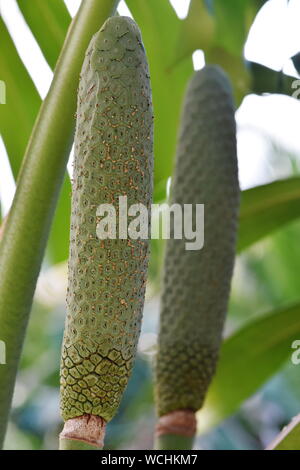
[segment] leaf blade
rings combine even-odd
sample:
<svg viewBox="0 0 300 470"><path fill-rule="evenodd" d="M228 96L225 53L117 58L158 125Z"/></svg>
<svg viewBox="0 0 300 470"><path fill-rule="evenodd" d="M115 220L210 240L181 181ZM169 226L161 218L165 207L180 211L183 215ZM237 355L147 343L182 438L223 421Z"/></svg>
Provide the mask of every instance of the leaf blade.
<svg viewBox="0 0 300 470"><path fill-rule="evenodd" d="M225 341L221 350L220 360L215 377L211 385L204 408L199 412L200 421L203 425L201 431L206 431L236 411L242 402L253 394L270 378L275 374L288 358L292 351L291 346L294 340L300 333L300 303L293 306L277 310L252 321L235 333ZM255 369L255 373L250 372Z"/></svg>
<svg viewBox="0 0 300 470"><path fill-rule="evenodd" d="M216 44L226 49L230 53L239 56L243 55L243 49L246 38L247 31L246 28L246 15L248 0L241 0L237 2L236 0L228 0L225 2L222 0L214 0L213 6L215 14L217 20L216 25L216 33L215 38Z"/></svg>
<svg viewBox="0 0 300 470"><path fill-rule="evenodd" d="M0 112L0 128L2 137L8 153L12 170L15 177L17 176L32 128L41 103L41 99L33 82L21 60L4 22L0 16L0 42L4 52L0 56L0 78L5 82L6 88L6 104L1 105Z"/></svg>
<svg viewBox="0 0 300 470"><path fill-rule="evenodd" d="M270 233L275 230L297 218L300 217L300 176L283 180L279 180L271 183L253 188L242 192L242 197L240 215L240 225L237 249L239 253L244 250Z"/></svg>
<svg viewBox="0 0 300 470"><path fill-rule="evenodd" d="M67 9L63 0L51 0L51 2L42 0L32 0L29 2L26 0L17 0L18 5L23 15L35 38L38 43L45 58L52 69L54 68L65 38L71 19Z"/></svg>
<svg viewBox="0 0 300 470"><path fill-rule="evenodd" d="M295 416L291 422L286 426L276 438L268 447L266 450L300 450L300 415Z"/></svg>
<svg viewBox="0 0 300 470"><path fill-rule="evenodd" d="M3 79L6 85L6 104L0 106L0 128L4 143L6 147L11 167L15 178L17 177L35 120L42 102L36 88L19 55L3 20L0 17L0 41L5 52L0 55L0 78ZM70 180L67 174L64 181L50 234L47 250L48 260L52 263L63 261L68 257L69 225L64 223L70 216ZM27 6L32 2L26 2ZM16 133L16 121L18 129Z"/></svg>

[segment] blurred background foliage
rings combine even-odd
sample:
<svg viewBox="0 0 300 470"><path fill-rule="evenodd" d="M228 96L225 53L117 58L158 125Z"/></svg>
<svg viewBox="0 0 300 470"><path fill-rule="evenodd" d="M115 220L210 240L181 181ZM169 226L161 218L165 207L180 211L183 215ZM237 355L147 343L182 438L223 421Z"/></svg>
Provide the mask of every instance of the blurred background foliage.
<svg viewBox="0 0 300 470"><path fill-rule="evenodd" d="M266 8L278 0L194 0L183 2L190 7L185 18L179 18L170 0L128 0L120 3L119 12L123 14L127 7L141 28L150 65L155 116L155 182L154 203L166 202L170 184L181 105L187 81L191 76L199 56L208 63L219 63L231 77L238 108L240 173L243 192L238 252L221 360L204 409L199 414L199 435L194 446L198 449L261 449L266 447L279 431L300 409L300 376L296 366L291 363L292 342L300 337L300 264L299 247L300 225L300 196L299 147L286 145L275 128L271 134L259 121L263 106L271 111L274 104L266 94L255 103L253 94L280 93L289 104L283 103L277 95L276 111L281 118L281 132L288 135L284 114L293 108L295 116L300 114L299 103L291 97L293 93L292 83L298 76L295 68L290 67L288 76L282 64L277 70L246 58L245 47L251 28ZM59 360L64 320L70 209L70 176L66 173L39 280L16 386L12 413L5 445L5 449L55 449L61 425L59 414ZM163 259L163 241L153 240L143 327L135 369L118 414L108 427L107 442L110 448L125 449L151 449L155 417L151 367L155 350L159 305L161 264ZM17 179L23 156L42 98L31 76L31 70L21 58L7 17L0 17L0 79L6 83L7 105L0 105L0 129L13 177ZM62 0L13 0L17 5L16 14L22 15L49 66L53 70L70 23L69 3ZM250 97L255 106L251 126L247 120ZM1 202L9 188L1 182ZM270 19L265 15L266 38ZM2 217L9 208L3 206Z"/></svg>

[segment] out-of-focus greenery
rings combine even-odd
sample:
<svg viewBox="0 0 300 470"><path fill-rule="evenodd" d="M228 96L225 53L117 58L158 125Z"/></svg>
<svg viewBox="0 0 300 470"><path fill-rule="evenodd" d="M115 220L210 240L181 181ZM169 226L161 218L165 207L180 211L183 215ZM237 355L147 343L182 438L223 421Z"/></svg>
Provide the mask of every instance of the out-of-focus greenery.
<svg viewBox="0 0 300 470"><path fill-rule="evenodd" d="M223 350L219 369L203 411L199 413L199 435L195 448L220 449L260 449L266 447L281 429L300 409L300 380L296 366L290 362L292 340L300 338L300 264L299 247L300 225L300 176L296 157L271 145L269 159L275 173L279 161L289 159L293 164L286 180L248 191L243 194L239 246ZM291 78L256 64L248 64L243 57L243 49L251 25L259 9L265 2L261 0L192 0L187 18L180 21L168 0L127 0L128 7L141 28L150 65L155 117L155 181L154 202L166 201L168 179L171 175L182 99L187 82L193 72L192 54L195 49L203 49L207 62L218 62L230 74L238 104L250 92L292 92L290 88ZM6 449L55 449L61 425L59 414L59 361L64 319L70 207L70 179L66 174L49 241L44 265L37 288L17 382L12 413L5 445ZM109 424L106 441L111 449L151 448L155 418L151 366L154 355L159 310L160 272L163 256L163 241L153 240L143 327L138 356L133 374L116 418ZM17 176L28 139L41 102L36 89L18 53L4 23L0 20L0 43L4 44L0 60L0 78L6 82L11 106L1 107L0 128L13 172ZM17 0L23 15L50 66L54 67L71 19L62 0ZM14 132L16 119L18 123L18 133Z"/></svg>

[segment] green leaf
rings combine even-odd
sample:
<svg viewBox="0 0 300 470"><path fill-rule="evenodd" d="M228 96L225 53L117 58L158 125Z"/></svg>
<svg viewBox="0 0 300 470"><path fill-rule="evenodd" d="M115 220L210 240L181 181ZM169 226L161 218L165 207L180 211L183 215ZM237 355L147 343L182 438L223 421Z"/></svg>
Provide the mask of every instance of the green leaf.
<svg viewBox="0 0 300 470"><path fill-rule="evenodd" d="M18 0L18 4L45 57L52 69L54 68L64 40L71 18L65 5L62 0L54 0L50 2L46 2L43 0L33 0L29 2L26 0ZM70 204L70 197L71 187L69 177L66 175L56 211L49 239L47 254L49 262L54 263L65 260L68 256L69 230ZM27 134L27 138L24 138L23 149L17 153L19 157L17 163L8 147L8 152L10 156L10 162L16 176L18 170L38 111L38 106L35 110L28 102L30 98L30 93L24 88L25 76L29 77L26 79L31 82L35 91L39 104L40 98L21 60L19 58L20 69L23 69L23 76L12 64L11 69L16 71L11 74L17 78L22 78L22 87L19 83L15 88L12 88L13 82L9 80L10 98L16 98L19 107L35 112L31 114L31 119L27 118L18 129L18 135L22 135L22 131L28 127ZM8 118L11 118L12 123L5 122L10 128L14 134L11 144L16 145L15 138L15 114L8 106L7 111ZM9 54L8 58L12 62L13 57L18 57L15 47L9 36L9 41L14 49L14 53L10 50L5 49L5 54ZM4 138L7 148L7 139ZM21 89L21 96L18 95Z"/></svg>
<svg viewBox="0 0 300 470"><path fill-rule="evenodd" d="M154 116L155 116L154 125L155 138L154 143L155 161L155 181L156 183L172 175L173 157L175 153L177 131L183 96L188 79L193 73L192 61L190 57L183 61L178 66L170 68L174 58L174 50L176 50L177 40L181 23L172 7L168 1L154 0L149 1L141 0L127 0L127 4L141 29L150 68L151 82L153 94Z"/></svg>
<svg viewBox="0 0 300 470"><path fill-rule="evenodd" d="M256 187L242 192L242 196L240 216L240 225L238 243L238 251L240 252L285 224L299 217L300 217L300 177L296 177L284 180L280 180L272 183Z"/></svg>
<svg viewBox="0 0 300 470"><path fill-rule="evenodd" d="M267 449L268 450L300 450L300 415L295 416L289 425L285 427L282 431Z"/></svg>
<svg viewBox="0 0 300 470"><path fill-rule="evenodd" d="M3 47L3 52L0 56L0 79L5 81L6 87L6 104L0 104L0 129L8 154L11 167L15 178L17 177L28 142L41 102L40 97L31 78L18 54L14 44L2 19L0 17L0 40ZM59 262L64 260L68 257L69 226L70 210L70 183L69 178L66 174L66 176L55 215L48 246L48 258L50 262ZM25 3L29 5L30 1Z"/></svg>
<svg viewBox="0 0 300 470"><path fill-rule="evenodd" d="M206 51L212 47L222 48L228 54L243 57L243 50L248 32L257 13L266 0L191 0L188 14L186 18L182 23L182 29L176 52L178 59L198 48L203 49Z"/></svg>
<svg viewBox="0 0 300 470"><path fill-rule="evenodd" d="M222 67L229 76L232 82L235 100L238 107L245 95L249 94L250 86L251 82L249 72L245 65L245 61L242 55L239 56L232 53L223 47L214 46L209 49L206 54L206 59L207 63L217 64Z"/></svg>
<svg viewBox="0 0 300 470"><path fill-rule="evenodd" d="M248 0L247 5L247 26L248 24L247 30L249 30L257 14L264 5L264 4L268 2L268 0Z"/></svg>
<svg viewBox="0 0 300 470"><path fill-rule="evenodd" d="M267 0L212 0L212 11L214 12L216 19L216 26L215 45L224 49L229 53L243 58L243 51L249 30L258 12Z"/></svg>
<svg viewBox="0 0 300 470"><path fill-rule="evenodd" d="M300 332L300 303L291 307L272 312L251 322L235 333L225 341L221 350L220 360L215 377L211 385L204 408L199 413L200 431L206 431L236 411L243 402L252 395L268 380L272 377L289 358L293 352L292 347L294 340L299 338Z"/></svg>
<svg viewBox="0 0 300 470"><path fill-rule="evenodd" d="M245 66L243 55L243 49L246 36L249 27L246 20L249 16L246 11L247 0L233 1L225 2L217 0L211 3L211 8L207 8L205 0L191 0L189 11L186 19L181 23L173 60L172 67L178 66L181 61L192 54L195 49L203 49L205 53L206 62L220 65L226 71L230 77L234 87L235 97L238 104L249 91L250 80L248 71ZM224 20L223 10L229 14L232 9L236 10L237 18L234 14L229 23ZM242 29L240 40L237 41L236 33ZM226 39L231 43L227 43Z"/></svg>
<svg viewBox="0 0 300 470"><path fill-rule="evenodd" d="M2 51L0 55L0 79L4 81L6 86L6 104L0 104L0 129L2 137L8 153L12 170L15 177L17 176L36 116L40 106L41 100L34 84L22 62L2 18L0 16L0 40Z"/></svg>
<svg viewBox="0 0 300 470"><path fill-rule="evenodd" d="M247 67L251 75L251 83L250 88L252 92L257 94L270 93L276 93L285 94L292 97L298 98L299 94L295 92L298 87L294 88L293 84L297 79L294 77L285 74L281 71L276 71L257 63L253 62L247 62Z"/></svg>
<svg viewBox="0 0 300 470"><path fill-rule="evenodd" d="M216 18L216 32L215 41L217 45L225 49L232 54L239 56L243 55L243 50L247 35L246 24L246 13L248 4L248 0L214 0L213 7Z"/></svg>
<svg viewBox="0 0 300 470"><path fill-rule="evenodd" d="M293 64L299 75L300 73L300 52L299 52L296 54L291 58L293 62Z"/></svg>
<svg viewBox="0 0 300 470"><path fill-rule="evenodd" d="M182 60L193 53L197 49L208 50L211 46L214 38L216 25L215 19L208 11L205 0L191 0L187 17L181 22L176 48L174 50L174 57L173 62L175 66Z"/></svg>
<svg viewBox="0 0 300 470"><path fill-rule="evenodd" d="M53 0L49 1L41 0L16 0L25 19L41 49L45 58L52 69L54 69L55 65L64 41L71 18L63 0Z"/></svg>
<svg viewBox="0 0 300 470"><path fill-rule="evenodd" d="M54 69L55 65L63 44L71 19L67 9L63 0L53 0L49 1L39 0L32 0L29 2L26 0L16 0L25 19L42 51L45 58L52 69ZM65 260L68 256L69 232L70 204L70 197L71 187L68 175L66 175L55 213L54 220L50 233L47 251L48 260L52 263L56 263Z"/></svg>
<svg viewBox="0 0 300 470"><path fill-rule="evenodd" d="M250 67L246 67L243 51L248 32L258 11L267 0L191 0L189 11L186 19L182 21L172 62L172 67L176 66L184 59L188 57L197 49L204 50L206 62L219 64L229 75L233 84L237 105L241 102L242 98L252 90L260 93L269 91L270 81L266 80L260 83L261 75L259 70L255 72L251 89ZM271 81L271 88L273 88L274 73L277 78L278 73L265 68ZM284 88L287 93L289 80Z"/></svg>

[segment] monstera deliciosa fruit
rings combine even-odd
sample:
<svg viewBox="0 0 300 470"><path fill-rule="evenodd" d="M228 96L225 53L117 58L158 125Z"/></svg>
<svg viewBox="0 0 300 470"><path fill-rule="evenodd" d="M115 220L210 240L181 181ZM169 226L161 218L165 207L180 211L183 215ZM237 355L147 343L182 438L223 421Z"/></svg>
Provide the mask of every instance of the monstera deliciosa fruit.
<svg viewBox="0 0 300 470"><path fill-rule="evenodd" d="M84 426L98 417L105 423L112 419L117 410L131 371L139 336L144 298L149 250L149 240L127 238L99 239L97 235L98 211L99 204L111 204L116 210L117 220L122 217L118 205L119 197L127 196L127 205L143 204L150 213L152 198L153 153L152 149L153 119L148 67L140 32L134 21L126 17L111 17L91 40L84 62L79 86L73 184L68 287L67 300L67 315L62 353L61 376L61 413L66 422L64 431L61 436L61 447L66 448L72 447L72 438L79 439L73 428L80 423ZM87 444L98 445L99 443L85 435L83 439Z"/></svg>

